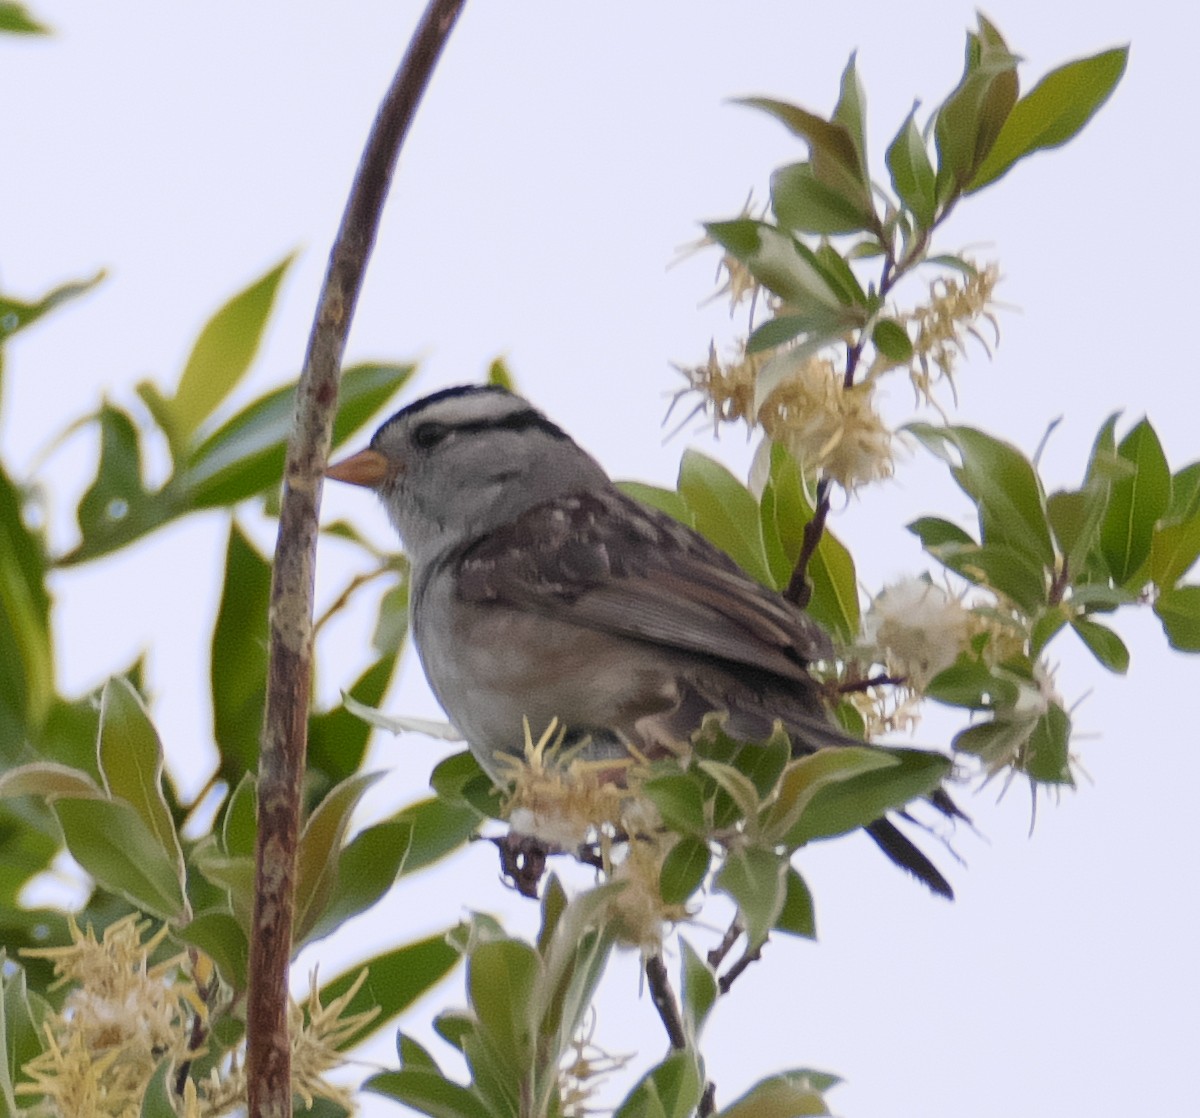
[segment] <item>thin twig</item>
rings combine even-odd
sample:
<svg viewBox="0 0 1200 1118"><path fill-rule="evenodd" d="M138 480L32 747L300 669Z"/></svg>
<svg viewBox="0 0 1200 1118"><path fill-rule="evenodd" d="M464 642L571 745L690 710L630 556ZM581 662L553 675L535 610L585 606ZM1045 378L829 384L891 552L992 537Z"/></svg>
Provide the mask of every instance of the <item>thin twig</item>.
<svg viewBox="0 0 1200 1118"><path fill-rule="evenodd" d="M722 995L727 994L734 983L749 966L761 958L761 945L753 950L747 950L729 969L726 973L719 978L718 983L719 990Z"/></svg>
<svg viewBox="0 0 1200 1118"><path fill-rule="evenodd" d="M397 568L391 561L386 561L378 567L355 576L339 596L314 623L313 630L314 637L339 612L346 607L352 597L358 590L372 581L387 574L396 572Z"/></svg>
<svg viewBox="0 0 1200 1118"><path fill-rule="evenodd" d="M686 1036L680 1012L661 955L655 954L646 958L645 971L651 999L663 1023L672 1049L681 1050L687 1047Z"/></svg>
<svg viewBox="0 0 1200 1118"><path fill-rule="evenodd" d="M437 60L466 0L431 0L381 105L362 156L330 258L298 385L293 429L289 440L271 592L268 679L259 773L255 905L250 950L247 1013L247 1072L250 1118L287 1118L293 1111L287 1012L301 787L306 752L311 683L313 587L319 501L337 403L339 370L351 321L399 151Z"/></svg>
<svg viewBox="0 0 1200 1118"><path fill-rule="evenodd" d="M735 917L723 937L720 943L707 953L707 962L714 971L718 970L734 945L743 932L743 928L739 919Z"/></svg>

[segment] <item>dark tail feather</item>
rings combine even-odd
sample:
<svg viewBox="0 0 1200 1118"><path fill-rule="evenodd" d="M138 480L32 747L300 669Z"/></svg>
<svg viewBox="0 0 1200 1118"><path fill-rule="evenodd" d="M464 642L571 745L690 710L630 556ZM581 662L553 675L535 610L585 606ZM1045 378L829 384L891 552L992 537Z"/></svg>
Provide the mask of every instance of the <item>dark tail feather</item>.
<svg viewBox="0 0 1200 1118"><path fill-rule="evenodd" d="M949 795L943 788L939 787L932 792L927 798L929 802L948 819L962 820L969 825L971 821L969 817L957 806Z"/></svg>
<svg viewBox="0 0 1200 1118"><path fill-rule="evenodd" d="M953 889L932 862L895 825L885 818L879 818L865 828L868 834L892 862L911 873L935 893L950 900L954 898ZM957 814L957 810L946 795L946 800Z"/></svg>

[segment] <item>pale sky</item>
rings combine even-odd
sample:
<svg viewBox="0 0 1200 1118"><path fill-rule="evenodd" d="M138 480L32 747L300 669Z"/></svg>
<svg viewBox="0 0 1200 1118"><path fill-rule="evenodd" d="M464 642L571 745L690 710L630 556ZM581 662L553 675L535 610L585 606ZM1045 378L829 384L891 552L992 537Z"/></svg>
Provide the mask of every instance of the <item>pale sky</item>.
<svg viewBox="0 0 1200 1118"><path fill-rule="evenodd" d="M698 422L665 443L661 423L676 371L734 334L723 307L708 304L714 256L667 267L704 219L735 215L750 189L763 199L770 170L802 152L780 126L727 100L758 93L829 112L848 53L858 48L874 169L914 99L933 106L957 80L971 3L809 5L778 0L583 4L575 0L470 0L404 154L351 339L348 357L422 360L406 398L480 377L494 355L506 355L524 391L617 475L670 484L683 449L692 444L744 471L750 455L741 433L728 429L717 444ZM1200 773L1193 711L1198 663L1170 651L1150 610L1116 619L1134 657L1128 678L1110 676L1066 636L1052 646L1060 690L1075 709L1078 760L1091 779L1056 803L1043 797L1031 837L1028 793L959 790L980 834L961 829L954 842L966 865L940 855L959 895L953 906L929 897L858 837L800 852L797 863L817 896L818 944L779 939L713 1012L704 1047L722 1104L768 1073L804 1065L844 1076L829 1102L845 1118L991 1118L1181 1114L1192 1105L1200 1030L1200 933L1194 795ZM0 40L0 285L24 298L105 266L108 281L9 346L0 429L6 460L21 475L67 423L107 398L131 407L141 378L172 386L198 327L227 296L299 246L265 347L236 404L292 377L299 366L323 266L365 131L417 17L418 4L347 1L341 4L39 0L32 10L59 32L51 40ZM939 244L999 260L1002 343L991 361L978 349L960 374L957 420L986 427L1032 452L1050 422L1064 417L1042 460L1051 485L1077 484L1094 431L1110 412L1151 416L1175 469L1200 456L1189 287L1200 251L1194 212L1197 12L1187 5L993 0L987 13L1022 57L1025 88L1059 62L1131 41L1130 67L1116 95L1075 143L1032 160L954 213ZM227 522L216 514L189 519L134 550L58 577L55 636L63 691L84 692L149 648L148 679L169 762L185 792L202 786L211 754L206 662ZM534 908L499 885L491 849L476 848L400 885L380 908L304 958L329 977L360 956L450 925L471 909L500 913L518 930L533 926ZM853 548L865 594L929 565L902 526L918 514L968 515L943 468L915 455L894 481L835 509L834 528ZM611 967L598 1007L597 1039L617 1052L665 1045L629 958ZM409 737L375 741L370 765L395 770L366 803L366 822L420 796L444 746ZM57 546L72 543L74 504L95 470L95 436L74 435L45 462ZM320 648L320 692L327 702L366 664L371 609L366 602ZM325 517L351 516L380 540L391 538L372 497L330 488ZM432 717L437 711L411 655L387 708ZM400 1024L428 1043L433 1012L463 1000L458 977L421 1003ZM351 550L329 545L322 554L318 595L331 600L354 570ZM943 747L957 723L929 718L916 740ZM908 418L912 398L896 385L889 414ZM266 550L273 532L250 513L243 519ZM390 1029L370 1057L391 1062ZM364 1113L400 1113L377 1100Z"/></svg>

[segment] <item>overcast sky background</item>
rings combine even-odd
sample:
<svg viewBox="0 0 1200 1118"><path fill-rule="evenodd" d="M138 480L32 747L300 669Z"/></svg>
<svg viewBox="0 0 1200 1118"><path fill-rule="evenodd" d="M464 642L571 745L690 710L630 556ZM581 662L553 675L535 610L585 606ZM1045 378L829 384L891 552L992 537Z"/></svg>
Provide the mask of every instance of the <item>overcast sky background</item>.
<svg viewBox="0 0 1200 1118"><path fill-rule="evenodd" d="M682 364L735 335L723 306L707 305L715 256L666 267L704 219L731 216L802 148L773 121L727 103L732 96L764 93L828 113L848 54L858 48L874 171L914 98L932 107L957 80L971 3L609 2L471 0L449 47L404 153L349 345L349 359L421 359L407 398L480 377L493 356L505 354L525 391L617 475L671 484L683 448L694 444L744 472L750 451L734 430L715 443L700 422L665 443L661 421ZM986 1118L1179 1114L1194 1103L1200 1024L1200 909L1196 871L1197 661L1170 653L1149 610L1117 621L1134 657L1128 678L1111 677L1066 637L1052 645L1061 692L1074 703L1080 760L1093 782L1040 807L1032 836L1027 792L960 794L980 833L960 829L953 906L928 896L857 837L802 852L798 863L817 896L820 943L778 940L715 1010L704 1046L724 1104L765 1073L804 1065L845 1077L829 1100L845 1118ZM0 284L22 297L107 267L109 280L10 345L0 432L8 462L22 475L65 424L108 398L131 407L138 379L173 385L197 330L219 303L293 249L300 249L261 356L233 407L296 374L325 261L365 132L419 13L414 2L165 4L39 0L32 9L59 33L49 40L0 40ZM1185 5L994 0L987 12L1022 57L1024 87L1064 60L1131 41L1130 69L1113 99L1074 144L1035 158L955 212L939 243L1000 260L1003 341L991 362L977 349L959 379L960 421L982 425L1033 452L1050 421L1064 417L1042 460L1051 485L1076 484L1096 428L1113 410L1152 417L1174 468L1200 456L1193 288L1197 257L1195 130L1197 10ZM183 791L197 791L212 760L206 658L228 522L216 514L191 518L137 549L57 578L56 642L63 690L83 693L146 649L155 716ZM530 929L535 912L498 884L491 850L474 849L398 887L382 907L317 953L326 976L402 937L413 940L480 908ZM968 514L942 468L914 455L896 480L835 510L834 528L852 546L865 592L928 566L902 525L921 513ZM662 1035L631 958L612 967L600 1003L597 1037L614 1050L661 1053ZM376 740L370 762L394 770L367 802L368 820L420 796L443 746L413 738ZM53 495L53 539L64 549L72 540L74 504L95 470L95 436L73 436L40 467ZM320 692L327 702L365 665L371 611L365 602L320 648ZM351 516L386 541L384 517L367 493L329 489L325 517ZM408 658L390 710L435 715L415 657ZM328 602L358 561L350 549L329 545L323 551L318 593ZM426 1041L434 1010L463 999L459 985L446 985L401 1023ZM927 721L917 740L944 745L954 723ZM889 407L898 420L910 415L911 395L897 383ZM250 515L245 522L266 550L273 532ZM371 1055L390 1061L390 1030ZM379 1100L366 1113L399 1113Z"/></svg>

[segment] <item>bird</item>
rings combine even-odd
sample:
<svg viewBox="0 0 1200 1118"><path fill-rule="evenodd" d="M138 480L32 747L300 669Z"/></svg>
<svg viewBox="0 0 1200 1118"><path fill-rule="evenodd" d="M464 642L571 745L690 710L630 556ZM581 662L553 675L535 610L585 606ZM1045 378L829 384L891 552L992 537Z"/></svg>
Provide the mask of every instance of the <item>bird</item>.
<svg viewBox="0 0 1200 1118"><path fill-rule="evenodd" d="M557 720L593 761L676 754L714 711L734 739L763 742L781 722L798 756L829 747L865 744L835 726L809 666L834 654L830 636L802 609L745 573L729 556L692 528L622 492L595 458L526 399L499 386L466 385L439 390L404 407L380 425L366 448L328 467L326 477L376 491L409 558L412 635L432 690L489 777L501 783L506 755L521 755L525 724L540 727ZM935 865L889 818L881 817L864 828L888 857L942 897L953 898L953 889ZM962 815L940 788L928 799L948 817Z"/></svg>

